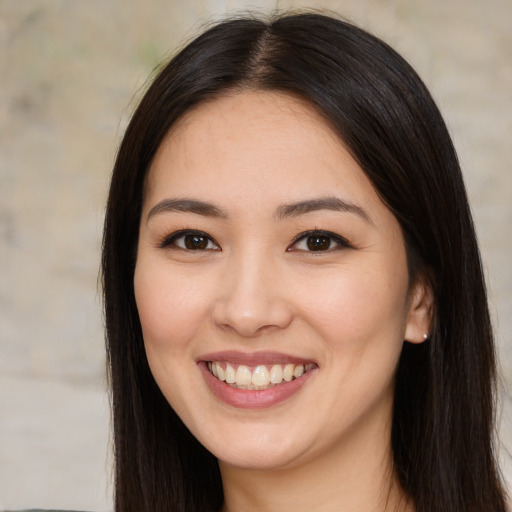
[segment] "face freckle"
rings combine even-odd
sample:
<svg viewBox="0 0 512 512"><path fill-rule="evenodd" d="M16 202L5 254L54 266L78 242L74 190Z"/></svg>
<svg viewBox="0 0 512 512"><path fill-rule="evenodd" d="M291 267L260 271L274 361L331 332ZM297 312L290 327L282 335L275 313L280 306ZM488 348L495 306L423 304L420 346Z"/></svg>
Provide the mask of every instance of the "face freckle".
<svg viewBox="0 0 512 512"><path fill-rule="evenodd" d="M395 370L406 332L415 332L419 317L411 298L404 240L397 220L379 199L370 182L333 131L309 105L285 94L265 92L240 92L199 105L178 122L159 147L147 178L134 282L136 298L150 368L161 391L194 435L224 463L251 468L284 468L339 452L350 436L373 449L389 433ZM257 395L254 390L235 390L213 376L206 357L215 358L219 354L220 372L231 372L238 379L262 366L278 380L287 363L303 367L304 375L290 377ZM236 402L242 393L256 397L250 407Z"/></svg>

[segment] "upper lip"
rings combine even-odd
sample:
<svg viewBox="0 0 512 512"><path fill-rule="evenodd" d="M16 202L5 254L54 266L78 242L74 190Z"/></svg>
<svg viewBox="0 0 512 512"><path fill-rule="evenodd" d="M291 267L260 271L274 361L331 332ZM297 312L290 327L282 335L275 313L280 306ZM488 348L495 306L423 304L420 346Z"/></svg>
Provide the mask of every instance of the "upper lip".
<svg viewBox="0 0 512 512"><path fill-rule="evenodd" d="M315 362L311 359L294 356L283 353L271 351L263 351L247 353L239 351L228 350L226 351L221 351L204 354L197 359L197 362L206 361L225 361L240 365L252 366L270 364L305 364Z"/></svg>

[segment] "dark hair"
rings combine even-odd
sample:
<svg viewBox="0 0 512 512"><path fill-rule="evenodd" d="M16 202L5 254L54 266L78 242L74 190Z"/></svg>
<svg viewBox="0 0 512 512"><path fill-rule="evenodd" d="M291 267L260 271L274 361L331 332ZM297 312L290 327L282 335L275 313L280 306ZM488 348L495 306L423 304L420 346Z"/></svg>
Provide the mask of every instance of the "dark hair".
<svg viewBox="0 0 512 512"><path fill-rule="evenodd" d="M435 298L435 317L428 341L417 346L405 342L397 372L392 431L393 464L397 479L418 512L504 512L505 499L494 446L495 378L495 353L479 252L458 160L443 119L422 81L408 64L384 42L345 21L312 13L277 16L268 21L249 17L221 22L192 41L161 70L135 111L121 145L114 168L106 214L102 260L109 373L112 393L115 463L115 508L116 512L217 511L224 500L217 461L187 430L160 392L148 367L134 295L133 280L145 177L157 148L173 124L192 107L229 91L246 89L280 91L299 97L313 106L339 135L384 202L398 219L405 237L411 278L421 273L432 286Z"/></svg>

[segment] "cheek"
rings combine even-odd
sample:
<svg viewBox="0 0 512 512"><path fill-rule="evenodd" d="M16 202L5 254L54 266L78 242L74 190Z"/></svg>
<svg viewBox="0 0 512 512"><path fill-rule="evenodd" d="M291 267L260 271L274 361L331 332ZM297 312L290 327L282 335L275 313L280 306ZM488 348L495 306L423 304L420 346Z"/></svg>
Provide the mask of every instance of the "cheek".
<svg viewBox="0 0 512 512"><path fill-rule="evenodd" d="M197 279L192 282L185 276L180 276L179 272L172 272L168 269L159 269L158 265L146 264L142 261L137 263L134 279L134 285L136 302L144 337L145 344L168 349L179 348L186 344L204 316L208 314L209 308L207 294Z"/></svg>
<svg viewBox="0 0 512 512"><path fill-rule="evenodd" d="M362 417L384 399L392 397L393 379L403 344L403 337L405 330L406 310L407 278L396 278L377 270L362 272L354 268L342 272L332 273L328 283L318 279L315 287L308 286L308 295L303 293L307 324L313 327L314 333L319 335L316 339L322 346L322 364L330 386L339 391L315 405L330 419L325 428L328 432L344 431L338 427L351 418Z"/></svg>
<svg viewBox="0 0 512 512"><path fill-rule="evenodd" d="M331 348L340 350L362 348L376 340L396 340L401 343L405 329L406 313L407 276L398 275L376 268L363 271L357 268L346 268L341 271L333 272L321 279L316 279L314 283L306 283L302 290L296 290L297 295L302 297L303 309L307 313L309 323L314 324L316 329L323 334L324 340L329 340Z"/></svg>

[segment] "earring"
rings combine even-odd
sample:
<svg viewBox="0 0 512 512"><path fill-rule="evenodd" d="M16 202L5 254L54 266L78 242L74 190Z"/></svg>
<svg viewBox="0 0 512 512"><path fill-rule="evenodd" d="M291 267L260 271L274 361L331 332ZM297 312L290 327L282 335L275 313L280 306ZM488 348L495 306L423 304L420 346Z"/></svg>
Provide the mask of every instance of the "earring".
<svg viewBox="0 0 512 512"><path fill-rule="evenodd" d="M424 340L427 340L429 335L429 333L424 333L423 336Z"/></svg>

